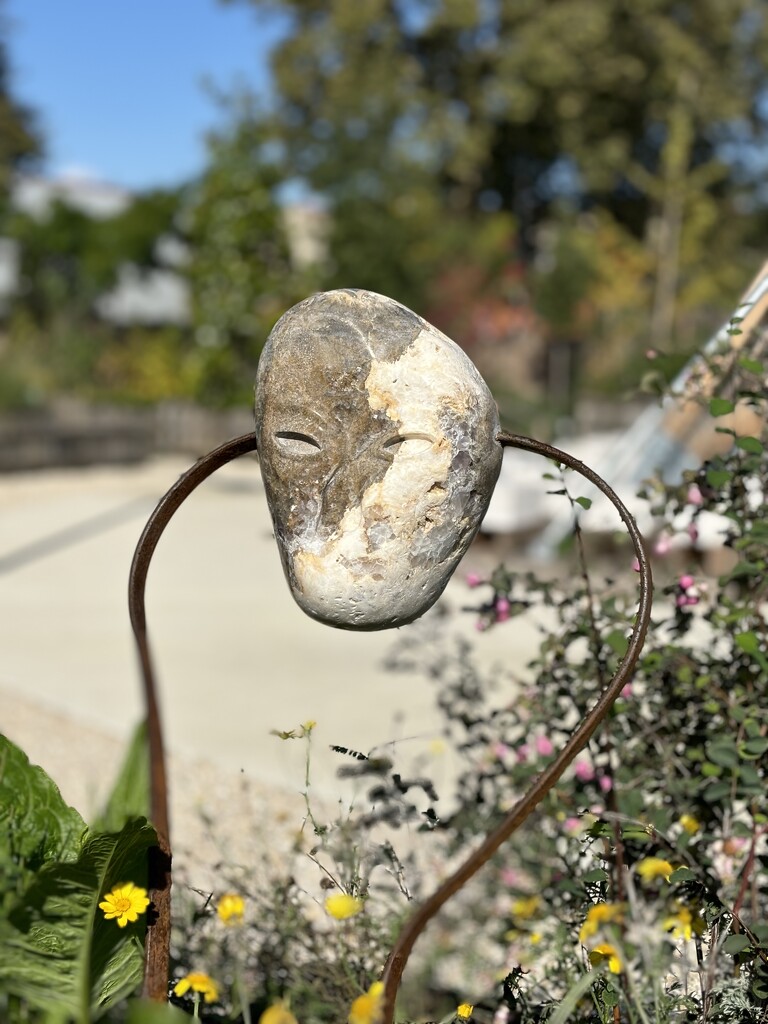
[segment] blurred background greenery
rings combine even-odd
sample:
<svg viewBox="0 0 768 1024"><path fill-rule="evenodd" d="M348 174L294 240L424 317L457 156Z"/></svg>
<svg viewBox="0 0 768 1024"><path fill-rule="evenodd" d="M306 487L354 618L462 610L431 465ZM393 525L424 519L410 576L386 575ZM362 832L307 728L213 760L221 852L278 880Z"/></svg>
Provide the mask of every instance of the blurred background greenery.
<svg viewBox="0 0 768 1024"><path fill-rule="evenodd" d="M220 408L249 404L256 362L267 333L284 310L315 289L366 287L396 298L425 316L466 348L488 379L507 423L545 433L558 417L576 415L583 401L618 405L648 370L647 351L663 354L656 365L673 370L721 324L765 256L768 218L768 3L758 0L228 0L281 13L287 30L271 53L272 87L267 101L242 88L225 97L203 173L176 189L124 196L105 210L55 187L37 204L23 190L46 146L37 116L13 94L11 36L0 36L0 249L13 265L0 310L0 409L44 408L61 395L97 402L148 404L173 398Z"/></svg>

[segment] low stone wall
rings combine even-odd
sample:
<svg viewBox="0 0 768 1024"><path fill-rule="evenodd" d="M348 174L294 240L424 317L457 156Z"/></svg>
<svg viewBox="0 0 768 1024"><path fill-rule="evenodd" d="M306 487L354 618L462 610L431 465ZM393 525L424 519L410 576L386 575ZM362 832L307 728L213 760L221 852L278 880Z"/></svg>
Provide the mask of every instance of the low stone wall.
<svg viewBox="0 0 768 1024"><path fill-rule="evenodd" d="M62 403L50 409L0 415L0 473L57 467L136 463L156 453L177 453L198 457L227 440L253 430L251 410L213 411L178 403L169 403L147 408L88 406L71 403Z"/></svg>

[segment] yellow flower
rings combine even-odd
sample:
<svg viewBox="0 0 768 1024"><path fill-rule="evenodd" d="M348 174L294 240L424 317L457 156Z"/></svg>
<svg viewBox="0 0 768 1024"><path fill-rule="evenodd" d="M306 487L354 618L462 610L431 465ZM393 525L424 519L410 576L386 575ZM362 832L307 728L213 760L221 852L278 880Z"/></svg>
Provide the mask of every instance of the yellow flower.
<svg viewBox="0 0 768 1024"><path fill-rule="evenodd" d="M594 948L588 955L591 966L599 966L607 961L609 971L614 974L618 974L622 972L622 964L616 948L609 943L602 943Z"/></svg>
<svg viewBox="0 0 768 1024"><path fill-rule="evenodd" d="M317 724L316 720L308 720L303 723L301 727L305 735L311 733Z"/></svg>
<svg viewBox="0 0 768 1024"><path fill-rule="evenodd" d="M287 1003L281 999L267 1008L261 1015L257 1024L298 1024L297 1020L290 1010Z"/></svg>
<svg viewBox="0 0 768 1024"><path fill-rule="evenodd" d="M704 922L699 914L694 915L689 908L678 903L675 913L667 916L663 922L664 929L671 932L673 937L690 940L694 934L701 935L705 927Z"/></svg>
<svg viewBox="0 0 768 1024"><path fill-rule="evenodd" d="M324 904L326 912L331 916L337 920L343 920L352 917L361 911L363 907L363 900L345 893L335 893L327 897Z"/></svg>
<svg viewBox="0 0 768 1024"><path fill-rule="evenodd" d="M519 898L513 901L511 909L513 916L520 920L526 920L532 918L535 914L540 905L540 899L536 894L531 896Z"/></svg>
<svg viewBox="0 0 768 1024"><path fill-rule="evenodd" d="M99 903L99 907L104 913L106 920L116 919L118 926L123 928L130 922L136 922L139 915L145 912L150 902L145 889L137 886L130 882L119 884L106 894L103 901Z"/></svg>
<svg viewBox="0 0 768 1024"><path fill-rule="evenodd" d="M680 817L679 821L683 828L688 834L693 835L700 831L701 825L697 818L693 815L689 814L684 814Z"/></svg>
<svg viewBox="0 0 768 1024"><path fill-rule="evenodd" d="M579 940L583 943L596 934L601 926L605 924L620 922L623 918L624 904L598 904L589 908L584 922L579 933Z"/></svg>
<svg viewBox="0 0 768 1024"><path fill-rule="evenodd" d="M538 945L542 940L543 936L541 932L535 931L530 933L529 940L532 945Z"/></svg>
<svg viewBox="0 0 768 1024"><path fill-rule="evenodd" d="M225 893L219 900L217 906L217 913L220 920L227 925L236 925L242 923L244 915L245 904L243 898L239 895L235 893Z"/></svg>
<svg viewBox="0 0 768 1024"><path fill-rule="evenodd" d="M357 997L353 1002L348 1017L348 1024L377 1024L381 1016L381 1004L384 992L383 982L377 981L372 984L367 993Z"/></svg>
<svg viewBox="0 0 768 1024"><path fill-rule="evenodd" d="M646 857L637 864L636 869L639 876L647 883L662 877L665 881L669 881L671 875L675 869L673 865L668 861L664 859L655 857Z"/></svg>
<svg viewBox="0 0 768 1024"><path fill-rule="evenodd" d="M462 1003L457 1007L456 1015L459 1020L466 1021L471 1019L474 1008L473 1004Z"/></svg>
<svg viewBox="0 0 768 1024"><path fill-rule="evenodd" d="M191 972L180 979L175 985L173 991L175 995L182 996L190 990L203 995L205 1003L211 1003L217 1001L219 992L217 983L206 974L202 972Z"/></svg>

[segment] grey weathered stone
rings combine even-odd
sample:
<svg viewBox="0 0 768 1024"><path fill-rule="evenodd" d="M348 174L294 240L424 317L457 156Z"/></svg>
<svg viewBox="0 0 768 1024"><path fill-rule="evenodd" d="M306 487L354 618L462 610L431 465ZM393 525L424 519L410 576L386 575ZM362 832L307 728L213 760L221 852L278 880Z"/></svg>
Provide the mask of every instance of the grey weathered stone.
<svg viewBox="0 0 768 1024"><path fill-rule="evenodd" d="M397 626L413 620L434 604L480 526L500 470L502 450L496 438L499 428L497 410L487 386L467 355L451 340L407 308L386 297L368 291L338 290L313 296L293 307L276 323L262 354L256 381L256 427L263 480L286 575L295 600L312 617L338 627L366 630Z"/></svg>

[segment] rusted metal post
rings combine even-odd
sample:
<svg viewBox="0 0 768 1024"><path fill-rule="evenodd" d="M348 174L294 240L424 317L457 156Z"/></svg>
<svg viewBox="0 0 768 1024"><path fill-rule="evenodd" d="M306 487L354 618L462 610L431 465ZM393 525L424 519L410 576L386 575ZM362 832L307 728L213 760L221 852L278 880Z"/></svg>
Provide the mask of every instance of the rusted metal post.
<svg viewBox="0 0 768 1024"><path fill-rule="evenodd" d="M248 434L227 442L202 458L177 481L162 498L149 518L135 551L129 575L129 614L139 653L147 720L150 767L150 818L158 837L158 845L149 852L149 894L152 904L152 916L147 930L143 995L150 1000L164 1002L168 996L171 913L172 856L169 825L167 776L160 710L146 627L145 600L146 578L153 553L162 534L173 515L188 496L217 469L241 455L254 451L256 447L255 434Z"/></svg>

